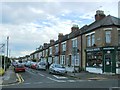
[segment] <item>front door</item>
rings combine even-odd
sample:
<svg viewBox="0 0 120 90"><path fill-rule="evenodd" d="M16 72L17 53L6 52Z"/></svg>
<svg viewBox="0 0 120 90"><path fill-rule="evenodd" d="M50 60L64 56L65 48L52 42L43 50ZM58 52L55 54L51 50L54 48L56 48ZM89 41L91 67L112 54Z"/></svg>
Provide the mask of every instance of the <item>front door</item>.
<svg viewBox="0 0 120 90"><path fill-rule="evenodd" d="M114 51L104 51L104 55L103 68L103 72L114 73L116 73L116 64L114 63L116 63L115 59L115 55Z"/></svg>
<svg viewBox="0 0 120 90"><path fill-rule="evenodd" d="M104 72L112 72L112 55L110 54L105 54L104 57Z"/></svg>

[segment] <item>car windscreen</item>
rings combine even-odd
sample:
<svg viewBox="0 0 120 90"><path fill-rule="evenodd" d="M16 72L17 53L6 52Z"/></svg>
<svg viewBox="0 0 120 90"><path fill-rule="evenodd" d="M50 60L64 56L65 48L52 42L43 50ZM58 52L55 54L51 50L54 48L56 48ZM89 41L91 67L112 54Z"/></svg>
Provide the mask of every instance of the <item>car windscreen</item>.
<svg viewBox="0 0 120 90"><path fill-rule="evenodd" d="M15 67L19 68L23 68L25 66L21 65L18 65Z"/></svg>
<svg viewBox="0 0 120 90"><path fill-rule="evenodd" d="M64 68L64 67L58 64L56 64L55 67L58 68Z"/></svg>

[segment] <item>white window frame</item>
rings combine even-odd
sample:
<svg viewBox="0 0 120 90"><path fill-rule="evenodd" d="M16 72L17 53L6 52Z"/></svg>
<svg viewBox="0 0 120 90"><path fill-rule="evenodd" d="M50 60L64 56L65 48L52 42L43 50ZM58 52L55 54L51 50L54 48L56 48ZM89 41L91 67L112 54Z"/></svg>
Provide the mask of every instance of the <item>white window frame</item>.
<svg viewBox="0 0 120 90"><path fill-rule="evenodd" d="M111 30L105 30L105 43L109 44L110 42L111 44Z"/></svg>
<svg viewBox="0 0 120 90"><path fill-rule="evenodd" d="M65 55L61 55L60 64L65 65Z"/></svg>
<svg viewBox="0 0 120 90"><path fill-rule="evenodd" d="M91 34L91 41L92 47L95 43L95 34ZM94 37L93 38L93 36L94 36Z"/></svg>
<svg viewBox="0 0 120 90"><path fill-rule="evenodd" d="M50 51L49 54L52 55L52 47L50 47Z"/></svg>
<svg viewBox="0 0 120 90"><path fill-rule="evenodd" d="M58 44L56 45L55 46L55 52L57 53L59 50Z"/></svg>
<svg viewBox="0 0 120 90"><path fill-rule="evenodd" d="M78 46L77 43L78 45L77 38L74 38L73 40L72 38L72 47L77 47Z"/></svg>
<svg viewBox="0 0 120 90"><path fill-rule="evenodd" d="M74 55L72 55L72 60L71 65L74 66L79 66L81 64L79 63L80 61L79 53L78 53Z"/></svg>
<svg viewBox="0 0 120 90"><path fill-rule="evenodd" d="M48 49L46 49L46 56L48 56Z"/></svg>
<svg viewBox="0 0 120 90"><path fill-rule="evenodd" d="M62 51L66 51L66 42L61 43L62 45Z"/></svg>

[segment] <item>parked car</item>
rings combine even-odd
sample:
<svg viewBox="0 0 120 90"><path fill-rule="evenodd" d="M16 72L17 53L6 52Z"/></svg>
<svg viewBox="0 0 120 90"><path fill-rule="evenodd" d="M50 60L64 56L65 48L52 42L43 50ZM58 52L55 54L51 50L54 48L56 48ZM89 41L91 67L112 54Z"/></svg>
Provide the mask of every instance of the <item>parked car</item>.
<svg viewBox="0 0 120 90"><path fill-rule="evenodd" d="M39 62L36 67L36 69L41 70L46 70L47 66L46 68L46 63L44 62Z"/></svg>
<svg viewBox="0 0 120 90"><path fill-rule="evenodd" d="M37 63L36 62L32 62L31 64L31 68L34 69L36 69Z"/></svg>
<svg viewBox="0 0 120 90"><path fill-rule="evenodd" d="M15 66L14 69L15 72L25 72L25 68L24 65L20 64L19 64Z"/></svg>
<svg viewBox="0 0 120 90"><path fill-rule="evenodd" d="M57 64L51 64L49 68L49 73L56 74L58 74L65 75L67 72L65 68L66 67L61 66L63 65Z"/></svg>
<svg viewBox="0 0 120 90"><path fill-rule="evenodd" d="M25 64L26 67L31 67L31 61L27 61Z"/></svg>

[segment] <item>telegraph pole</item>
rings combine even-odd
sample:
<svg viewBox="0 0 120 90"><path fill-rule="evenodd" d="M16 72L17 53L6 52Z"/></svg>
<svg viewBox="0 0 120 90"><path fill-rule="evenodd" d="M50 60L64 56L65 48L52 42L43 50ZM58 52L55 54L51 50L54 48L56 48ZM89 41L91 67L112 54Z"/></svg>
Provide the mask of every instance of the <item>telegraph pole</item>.
<svg viewBox="0 0 120 90"><path fill-rule="evenodd" d="M7 61L6 65L8 65L8 54L9 42L9 36L7 36L7 58L6 63Z"/></svg>

